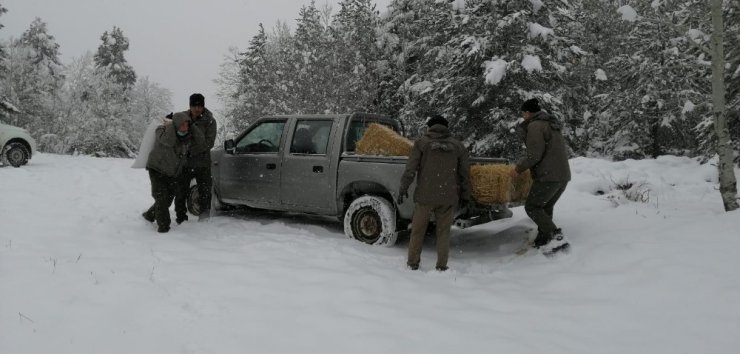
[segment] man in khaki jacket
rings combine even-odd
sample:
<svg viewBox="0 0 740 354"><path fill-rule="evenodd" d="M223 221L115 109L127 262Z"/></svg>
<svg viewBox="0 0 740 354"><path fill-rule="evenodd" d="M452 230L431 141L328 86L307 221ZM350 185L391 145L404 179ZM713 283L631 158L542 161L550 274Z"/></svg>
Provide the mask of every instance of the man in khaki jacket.
<svg viewBox="0 0 740 354"><path fill-rule="evenodd" d="M412 271L418 269L424 236L430 219L430 214L434 213L436 223L437 253L436 269L440 271L447 270L450 231L457 207L460 202L467 204L471 199L471 190L469 178L469 170L468 151L462 143L451 136L446 118L436 115L427 121L428 129L425 135L415 142L401 181L398 201L400 205L408 195L408 189L416 176L417 185L414 194L415 208L413 216L407 264Z"/></svg>
<svg viewBox="0 0 740 354"><path fill-rule="evenodd" d="M548 254L569 248L569 246L560 229L553 222L553 211L556 203L564 191L571 178L571 173L569 168L567 147L561 131L563 126L556 118L541 110L537 99L531 99L524 102L521 109L524 121L521 125L525 137L526 155L519 161L511 172L512 177L516 177L520 173L530 169L534 181L525 203L525 210L529 217L538 225L538 234L534 242L534 246L542 249L543 253Z"/></svg>

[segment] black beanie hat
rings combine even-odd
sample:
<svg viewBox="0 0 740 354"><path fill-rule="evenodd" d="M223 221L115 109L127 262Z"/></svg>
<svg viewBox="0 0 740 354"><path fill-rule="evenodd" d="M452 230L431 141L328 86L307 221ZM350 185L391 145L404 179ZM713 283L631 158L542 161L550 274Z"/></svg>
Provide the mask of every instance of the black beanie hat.
<svg viewBox="0 0 740 354"><path fill-rule="evenodd" d="M199 93L195 93L190 96L189 100L189 104L192 108L192 106L197 106L204 107L204 96Z"/></svg>
<svg viewBox="0 0 740 354"><path fill-rule="evenodd" d="M533 113L538 112L541 110L537 99L536 98L532 98L532 99L527 100L522 104L521 109L522 112L531 112Z"/></svg>
<svg viewBox="0 0 740 354"><path fill-rule="evenodd" d="M433 116L427 120L426 124L430 127L437 124L441 124L447 127L448 126L448 122L443 116L439 115L435 115Z"/></svg>

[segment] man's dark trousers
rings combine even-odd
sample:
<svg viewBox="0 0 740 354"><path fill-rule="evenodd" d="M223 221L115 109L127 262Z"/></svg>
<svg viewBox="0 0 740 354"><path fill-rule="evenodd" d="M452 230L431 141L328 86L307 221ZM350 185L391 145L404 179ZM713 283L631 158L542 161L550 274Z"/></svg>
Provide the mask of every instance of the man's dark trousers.
<svg viewBox="0 0 740 354"><path fill-rule="evenodd" d="M525 203L525 210L528 216L537 224L539 232L551 236L555 232L556 226L553 222L553 216L554 206L566 188L568 182L548 182L534 181Z"/></svg>
<svg viewBox="0 0 740 354"><path fill-rule="evenodd" d="M149 172L151 184L152 195L155 200L154 206L149 210L153 212L156 222L159 227L169 227L171 222L169 211L169 207L172 203L176 190L176 180L174 177L170 177L150 169Z"/></svg>

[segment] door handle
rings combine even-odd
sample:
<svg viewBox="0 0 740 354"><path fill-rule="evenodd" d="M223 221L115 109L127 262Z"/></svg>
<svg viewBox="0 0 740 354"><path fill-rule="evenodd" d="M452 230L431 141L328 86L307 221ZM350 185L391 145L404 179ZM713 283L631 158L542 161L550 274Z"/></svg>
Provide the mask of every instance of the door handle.
<svg viewBox="0 0 740 354"><path fill-rule="evenodd" d="M266 167L268 170L272 170L276 169L276 164L272 163L268 163L267 165L266 163Z"/></svg>
<svg viewBox="0 0 740 354"><path fill-rule="evenodd" d="M316 173L323 173L323 166L313 166L313 172Z"/></svg>

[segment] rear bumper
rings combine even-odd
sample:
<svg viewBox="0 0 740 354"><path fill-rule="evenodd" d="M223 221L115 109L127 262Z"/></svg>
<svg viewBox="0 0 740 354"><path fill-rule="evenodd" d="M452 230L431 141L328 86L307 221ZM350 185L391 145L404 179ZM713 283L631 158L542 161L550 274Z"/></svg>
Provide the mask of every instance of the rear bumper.
<svg viewBox="0 0 740 354"><path fill-rule="evenodd" d="M454 221L454 225L462 229L493 221L512 217L513 213L509 208L517 205L483 205L479 204L471 209L461 209Z"/></svg>

